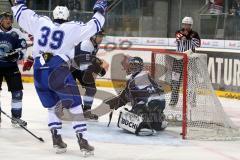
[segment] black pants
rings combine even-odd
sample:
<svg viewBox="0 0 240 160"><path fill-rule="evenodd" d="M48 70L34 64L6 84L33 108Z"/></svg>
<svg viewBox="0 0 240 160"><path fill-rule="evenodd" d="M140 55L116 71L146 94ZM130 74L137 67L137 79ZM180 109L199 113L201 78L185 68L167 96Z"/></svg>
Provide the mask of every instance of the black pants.
<svg viewBox="0 0 240 160"><path fill-rule="evenodd" d="M12 94L12 106L11 113L12 111L12 116L16 118L21 118L22 114L22 104L21 106L22 98L22 94L23 86L21 76L21 74L19 70L18 66L14 66L12 67L0 67L0 90L2 90L2 86L3 78L5 78L8 88L8 92L9 90ZM1 111L1 107L0 105L0 109Z"/></svg>
<svg viewBox="0 0 240 160"><path fill-rule="evenodd" d="M165 115L164 115L163 111L165 108L165 100L161 100L156 103L153 103L153 105L147 106L145 105L147 104L138 104L134 106L130 112L131 112L138 115L143 117L143 121L139 127L138 130L139 130L142 128L154 129L154 130L158 131L162 130L162 123L165 119Z"/></svg>
<svg viewBox="0 0 240 160"><path fill-rule="evenodd" d="M172 91L170 103L172 105L176 105L178 102L179 96L179 92L182 81L183 64L183 60L180 60L174 59L173 64L172 70L171 83L171 89Z"/></svg>
<svg viewBox="0 0 240 160"><path fill-rule="evenodd" d="M93 99L95 95L97 90L96 88L95 79L92 72L88 70L80 71L82 70L76 70L72 72L72 74L75 80L77 79L82 86L86 90L85 93L84 98L83 96L84 108L82 109L87 110L91 109L93 101Z"/></svg>
<svg viewBox="0 0 240 160"><path fill-rule="evenodd" d="M175 59L174 58L172 71L171 88L172 92L171 96L170 105L175 105L178 103L179 97L180 86L181 86L183 78L183 60L179 60ZM197 97L196 99L196 88L194 87L197 87L197 79L196 79L197 74L190 74L188 78L188 96L189 102L192 108L196 106ZM198 67L196 63L194 63L194 66L191 66L197 70L198 70L197 67ZM189 69L188 71L188 75L190 73ZM189 82L193 84L192 85L190 84L189 83ZM192 63L191 65L193 65ZM196 85L193 85L194 84Z"/></svg>
<svg viewBox="0 0 240 160"><path fill-rule="evenodd" d="M5 78L8 88L8 91L12 92L17 91L23 90L23 86L21 76L21 74L19 70L18 66L13 66L15 67L7 67L1 68L0 66L0 90L2 90L1 85L2 87L3 78Z"/></svg>

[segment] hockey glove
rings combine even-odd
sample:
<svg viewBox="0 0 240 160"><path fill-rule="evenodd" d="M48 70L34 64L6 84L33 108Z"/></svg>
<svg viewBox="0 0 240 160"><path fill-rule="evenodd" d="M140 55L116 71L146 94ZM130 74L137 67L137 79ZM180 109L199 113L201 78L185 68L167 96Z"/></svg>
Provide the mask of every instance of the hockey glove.
<svg viewBox="0 0 240 160"><path fill-rule="evenodd" d="M17 51L12 51L11 49L11 51L7 53L5 58L6 58L7 61L15 62L23 57L23 53L20 51L15 50Z"/></svg>
<svg viewBox="0 0 240 160"><path fill-rule="evenodd" d="M29 56L28 57L26 61L25 60L23 67L23 71L29 71L33 65L34 61L33 57Z"/></svg>
<svg viewBox="0 0 240 160"><path fill-rule="evenodd" d="M96 56L92 56L91 59L92 64L95 65L101 66L103 63L103 61L97 57Z"/></svg>
<svg viewBox="0 0 240 160"><path fill-rule="evenodd" d="M15 4L26 4L26 0L15 0Z"/></svg>
<svg viewBox="0 0 240 160"><path fill-rule="evenodd" d="M102 77L106 74L106 70L103 68L101 68L101 71L97 74Z"/></svg>
<svg viewBox="0 0 240 160"><path fill-rule="evenodd" d="M105 15L108 4L107 6L107 0L97 0L93 8L94 13L99 12L103 15Z"/></svg>

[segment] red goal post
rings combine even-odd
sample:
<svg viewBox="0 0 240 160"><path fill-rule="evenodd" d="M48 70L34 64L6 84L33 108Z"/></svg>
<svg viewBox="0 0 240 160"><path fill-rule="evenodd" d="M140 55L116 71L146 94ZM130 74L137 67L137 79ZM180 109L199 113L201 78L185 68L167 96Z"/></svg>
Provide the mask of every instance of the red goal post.
<svg viewBox="0 0 240 160"><path fill-rule="evenodd" d="M162 53L174 56L177 56L182 57L183 61L183 70L182 75L183 73L182 84L183 95L182 108L182 131L181 136L182 134L182 139L186 139L187 129L187 95L188 77L188 73L187 75L188 69L188 57L186 53L175 52L166 50L158 49L151 49L152 53L151 58L151 75L154 79L155 78L156 64L156 55Z"/></svg>

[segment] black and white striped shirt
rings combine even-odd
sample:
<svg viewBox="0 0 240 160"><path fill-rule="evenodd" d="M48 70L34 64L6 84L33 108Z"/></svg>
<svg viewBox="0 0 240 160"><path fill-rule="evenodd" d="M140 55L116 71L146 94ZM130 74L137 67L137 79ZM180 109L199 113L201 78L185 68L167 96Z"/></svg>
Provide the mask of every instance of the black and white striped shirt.
<svg viewBox="0 0 240 160"><path fill-rule="evenodd" d="M184 29L180 29L182 30L177 31L175 35L176 35L177 48L177 52L184 52L191 49L194 53L195 52L195 48L200 47L201 45L201 41L199 36L198 33L192 30L187 34L189 35L185 35L184 33Z"/></svg>

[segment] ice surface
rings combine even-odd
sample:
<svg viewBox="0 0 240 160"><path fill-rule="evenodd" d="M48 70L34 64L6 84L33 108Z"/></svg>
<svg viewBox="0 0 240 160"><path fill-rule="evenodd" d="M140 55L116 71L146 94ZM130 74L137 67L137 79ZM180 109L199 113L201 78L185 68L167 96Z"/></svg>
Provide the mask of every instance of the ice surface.
<svg viewBox="0 0 240 160"><path fill-rule="evenodd" d="M178 129L169 128L165 131L160 133L156 136L146 137L140 137L127 133L116 127L118 113L116 112L113 117L113 123L107 128L108 115L101 117L99 122L88 122L88 138L90 143L94 145L96 149L94 157L90 157L86 159L107 160L179 160L209 160L240 160L240 141L222 141L218 142L212 141L195 141L181 140L180 136L176 130ZM0 130L0 160L78 160L83 158L78 147L74 133L69 122L64 123L63 128L63 139L68 145L68 149L67 153L59 155L55 154L52 148L51 136L47 126L47 110L42 107L32 84L24 84L23 115L23 119L28 122L28 129L44 139L45 143L39 142L26 132L20 128L14 128L12 127L9 119L2 115L2 122ZM240 100L235 100L220 98L226 112L237 125L240 126ZM1 97L2 108L5 112L10 113L10 102L11 94L7 90L6 84L4 82ZM99 88L104 92L115 93L112 89ZM94 103L95 106L102 102L97 98Z"/></svg>

